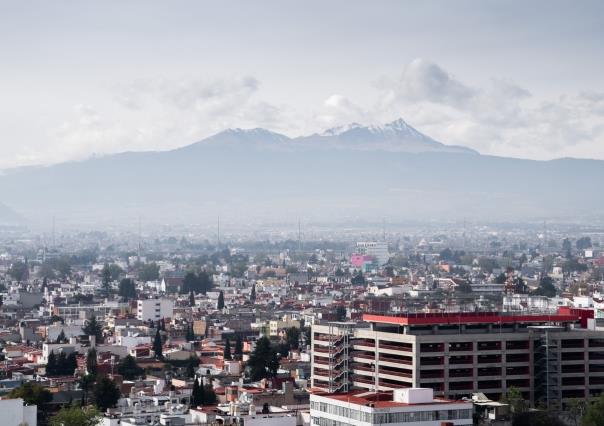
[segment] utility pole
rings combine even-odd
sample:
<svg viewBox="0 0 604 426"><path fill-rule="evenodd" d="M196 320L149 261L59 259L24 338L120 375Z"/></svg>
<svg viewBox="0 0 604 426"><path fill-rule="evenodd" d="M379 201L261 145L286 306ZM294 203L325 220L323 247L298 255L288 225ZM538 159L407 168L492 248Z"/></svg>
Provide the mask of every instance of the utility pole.
<svg viewBox="0 0 604 426"><path fill-rule="evenodd" d="M302 249L301 232L301 225L300 218L298 218L298 248L300 252Z"/></svg>
<svg viewBox="0 0 604 426"><path fill-rule="evenodd" d="M217 240L218 246L219 248L221 243L220 240L220 218L218 215L217 222Z"/></svg>

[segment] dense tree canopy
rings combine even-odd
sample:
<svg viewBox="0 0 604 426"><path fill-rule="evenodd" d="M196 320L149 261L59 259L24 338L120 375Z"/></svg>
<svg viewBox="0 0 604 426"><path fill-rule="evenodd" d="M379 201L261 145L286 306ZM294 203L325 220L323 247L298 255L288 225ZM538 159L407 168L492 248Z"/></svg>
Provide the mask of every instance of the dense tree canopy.
<svg viewBox="0 0 604 426"><path fill-rule="evenodd" d="M250 376L253 381L256 381L265 378L275 377L279 367L279 361L276 350L272 346L270 340L266 337L261 337L256 343L255 349L251 354L247 364L250 370Z"/></svg>

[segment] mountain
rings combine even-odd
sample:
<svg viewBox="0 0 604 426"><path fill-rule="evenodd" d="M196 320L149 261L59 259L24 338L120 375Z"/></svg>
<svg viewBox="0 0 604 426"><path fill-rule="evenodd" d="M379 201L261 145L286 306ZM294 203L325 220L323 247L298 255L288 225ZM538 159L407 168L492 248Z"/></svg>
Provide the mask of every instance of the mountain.
<svg viewBox="0 0 604 426"><path fill-rule="evenodd" d="M0 191L3 201L31 221L47 224L49 214L57 215L63 222L96 226L117 222L135 222L140 215L147 220L165 223L203 223L220 215L247 224L303 217L307 220L322 220L342 223L352 220L373 218L439 220L520 220L528 218L565 218L573 220L585 215L597 216L604 208L604 199L594 194L592 188L604 179L604 162L595 160L563 159L551 161L536 161L487 156L465 148L445 145L422 134L401 120L379 127L354 124L309 136L292 138L262 129L230 129L180 149L161 152L130 152L51 166L13 169L0 176Z"/></svg>
<svg viewBox="0 0 604 426"><path fill-rule="evenodd" d="M406 123L402 118L382 126L365 126L355 123L345 126L329 129L322 133L297 139L307 144L313 144L319 147L334 147L342 149L373 150L379 149L384 151L417 153L424 152L478 153L471 149L463 147L443 144L425 135Z"/></svg>

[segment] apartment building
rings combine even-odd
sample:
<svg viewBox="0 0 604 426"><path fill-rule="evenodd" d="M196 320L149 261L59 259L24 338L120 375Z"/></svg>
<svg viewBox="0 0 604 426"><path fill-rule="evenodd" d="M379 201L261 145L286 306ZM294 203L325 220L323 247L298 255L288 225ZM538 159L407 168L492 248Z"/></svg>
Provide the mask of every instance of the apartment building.
<svg viewBox="0 0 604 426"><path fill-rule="evenodd" d="M362 426L386 425L399 426L407 425L438 426L445 424L452 425L473 425L472 415L473 411L472 403L468 401L456 401L434 398L432 389L408 388L394 390L392 394L360 391L343 394L311 394L310 399L311 426L343 426L352 424Z"/></svg>
<svg viewBox="0 0 604 426"><path fill-rule="evenodd" d="M356 250L357 254L361 255L370 256L374 257L379 265L383 265L387 263L390 258L390 256L388 248L388 244L385 242L356 242Z"/></svg>
<svg viewBox="0 0 604 426"><path fill-rule="evenodd" d="M159 298L157 299L150 299L138 300L137 309L137 319L143 321L147 321L151 320L156 321L165 318L172 318L174 307L174 301L170 299Z"/></svg>
<svg viewBox="0 0 604 426"><path fill-rule="evenodd" d="M557 312L526 315L487 312L477 313L381 315L364 314L364 324L344 323L333 323L312 326L312 387L317 391L332 393L361 389L376 391L391 391L396 389L418 387L433 389L436 395L447 398L458 399L480 392L497 401L511 386L519 389L527 400L534 404L541 402L547 405L562 402L571 398L586 398L599 395L604 388L604 331L594 328L593 311L561 307Z"/></svg>

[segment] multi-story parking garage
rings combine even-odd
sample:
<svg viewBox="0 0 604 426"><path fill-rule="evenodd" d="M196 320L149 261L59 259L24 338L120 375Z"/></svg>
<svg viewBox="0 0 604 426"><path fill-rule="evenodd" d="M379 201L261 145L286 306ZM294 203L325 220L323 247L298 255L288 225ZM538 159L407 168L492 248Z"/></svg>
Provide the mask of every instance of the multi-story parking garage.
<svg viewBox="0 0 604 426"><path fill-rule="evenodd" d="M604 331L593 327L593 311L562 308L557 312L523 315L498 313L413 314L392 316L365 314L364 324L334 323L313 326L312 353L312 386L317 390L334 393L357 389L384 391L407 387L428 387L434 389L435 394L448 398L458 399L475 392L483 392L492 399L498 399L511 387L517 388L533 404L538 401L545 403L560 402L570 398L585 398L599 395L604 388Z"/></svg>

